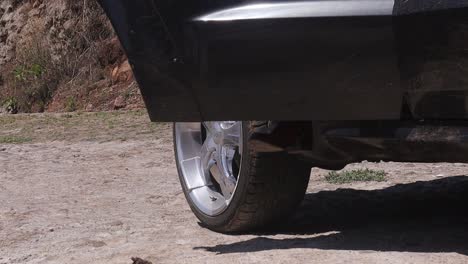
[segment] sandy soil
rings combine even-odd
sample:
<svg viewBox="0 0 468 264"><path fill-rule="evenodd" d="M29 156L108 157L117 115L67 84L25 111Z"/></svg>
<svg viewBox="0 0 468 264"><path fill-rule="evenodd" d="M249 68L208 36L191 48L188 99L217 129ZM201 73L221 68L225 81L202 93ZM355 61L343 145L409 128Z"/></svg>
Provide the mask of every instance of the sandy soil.
<svg viewBox="0 0 468 264"><path fill-rule="evenodd" d="M388 181L377 183L355 183L347 185L330 185L323 180L327 171L313 169L308 193L303 204L291 221L271 233L232 236L218 234L200 227L186 204L179 185L173 160L170 125L164 125L148 128L143 123L144 115L121 114L108 130L88 132L78 120L88 120L92 125L95 118L113 119L107 115L79 118L65 130L50 134L62 140L29 134L27 142L16 144L0 143L0 263L95 263L130 264L132 257L139 257L155 263L404 263L468 263L468 217L466 210L468 195L468 166L464 164L432 164L370 163L354 164L349 167L382 169L389 173ZM10 120L7 134L5 118L0 116L0 130L4 130L4 137L22 138L21 133L35 131L37 116L18 116L19 123ZM152 132L140 134L128 132L139 130ZM141 126L127 126L133 120ZM77 139L72 141L67 135L74 134ZM15 130L14 123L22 125Z"/></svg>

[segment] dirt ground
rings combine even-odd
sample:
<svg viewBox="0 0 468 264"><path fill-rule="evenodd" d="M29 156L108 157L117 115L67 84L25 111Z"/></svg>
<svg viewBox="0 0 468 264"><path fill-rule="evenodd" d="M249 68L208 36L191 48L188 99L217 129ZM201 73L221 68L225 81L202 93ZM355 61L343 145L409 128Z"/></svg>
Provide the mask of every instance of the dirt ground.
<svg viewBox="0 0 468 264"><path fill-rule="evenodd" d="M468 217L467 213L468 185L468 165L462 164L363 163L352 165L348 168L368 168L385 170L388 174L388 181L379 183L356 183L344 185L330 185L324 179L326 171L313 169L306 199L294 218L274 232L233 236L214 233L199 226L186 203L178 181L173 159L171 126L167 124L150 124L144 112L122 112L114 113L0 116L0 263L93 263L130 264L132 256L158 263L468 263Z"/></svg>

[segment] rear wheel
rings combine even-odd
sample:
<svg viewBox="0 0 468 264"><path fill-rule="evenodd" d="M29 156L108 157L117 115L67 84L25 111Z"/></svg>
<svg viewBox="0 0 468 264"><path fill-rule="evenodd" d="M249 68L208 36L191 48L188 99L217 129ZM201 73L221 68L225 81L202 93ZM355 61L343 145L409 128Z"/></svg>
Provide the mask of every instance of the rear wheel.
<svg viewBox="0 0 468 264"><path fill-rule="evenodd" d="M254 122L239 122L229 121L227 122L180 123L174 124L174 134L176 161L180 180L187 200L192 210L205 227L220 232L234 232L249 231L283 221L286 216L290 215L303 199L307 187L311 168L284 152L260 152L252 139L255 135Z"/></svg>

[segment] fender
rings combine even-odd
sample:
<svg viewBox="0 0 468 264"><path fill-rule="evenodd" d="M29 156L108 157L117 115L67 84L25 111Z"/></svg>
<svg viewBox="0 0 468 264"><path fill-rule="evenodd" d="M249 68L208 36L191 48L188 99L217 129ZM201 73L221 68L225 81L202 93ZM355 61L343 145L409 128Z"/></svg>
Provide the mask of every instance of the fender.
<svg viewBox="0 0 468 264"><path fill-rule="evenodd" d="M259 3L253 0L234 0L222 1L200 0L185 1L181 0L100 0L116 31L128 56L152 120L157 121L258 120L389 120L412 119L464 119L468 117L466 107L468 84L467 76L468 0L412 0L327 0L301 1L273 0Z"/></svg>

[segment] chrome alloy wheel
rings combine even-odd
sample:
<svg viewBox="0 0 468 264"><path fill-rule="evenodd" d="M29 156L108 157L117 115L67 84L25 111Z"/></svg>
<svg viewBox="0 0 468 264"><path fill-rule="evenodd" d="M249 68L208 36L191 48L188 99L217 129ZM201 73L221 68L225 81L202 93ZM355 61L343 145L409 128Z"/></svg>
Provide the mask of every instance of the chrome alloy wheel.
<svg viewBox="0 0 468 264"><path fill-rule="evenodd" d="M189 197L198 210L209 216L216 216L224 212L230 204L237 187L242 159L242 122L230 121L224 122L184 123L175 123L175 144L178 166L183 179L182 183L186 189Z"/></svg>

